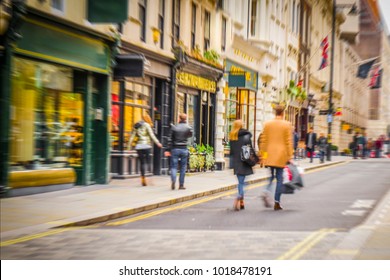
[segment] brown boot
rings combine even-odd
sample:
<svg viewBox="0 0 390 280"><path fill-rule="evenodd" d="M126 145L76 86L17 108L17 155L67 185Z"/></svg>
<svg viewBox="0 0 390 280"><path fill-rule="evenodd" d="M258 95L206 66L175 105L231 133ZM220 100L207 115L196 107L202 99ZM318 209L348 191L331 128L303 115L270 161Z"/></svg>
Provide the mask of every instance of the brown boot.
<svg viewBox="0 0 390 280"><path fill-rule="evenodd" d="M141 176L141 180L142 186L147 186L146 180L145 176Z"/></svg>
<svg viewBox="0 0 390 280"><path fill-rule="evenodd" d="M240 209L240 200L236 198L234 201L233 208L234 211L239 211Z"/></svg>
<svg viewBox="0 0 390 280"><path fill-rule="evenodd" d="M283 210L283 209L279 202L275 202L274 205L274 209L275 211L279 210Z"/></svg>
<svg viewBox="0 0 390 280"><path fill-rule="evenodd" d="M240 200L240 209L243 210L245 209L244 200L242 197Z"/></svg>

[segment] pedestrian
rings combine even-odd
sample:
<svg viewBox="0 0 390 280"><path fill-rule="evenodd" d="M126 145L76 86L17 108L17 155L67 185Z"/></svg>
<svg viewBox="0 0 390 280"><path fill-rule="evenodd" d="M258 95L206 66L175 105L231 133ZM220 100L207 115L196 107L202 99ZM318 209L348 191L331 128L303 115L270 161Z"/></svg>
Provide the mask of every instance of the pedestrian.
<svg viewBox="0 0 390 280"><path fill-rule="evenodd" d="M356 159L358 158L359 146L359 140L360 136L359 132L356 132L355 135L354 135L352 140L353 144L353 158Z"/></svg>
<svg viewBox="0 0 390 280"><path fill-rule="evenodd" d="M320 156L320 163L324 163L325 152L327 151L328 142L326 137L325 136L323 132L321 132L318 140L318 144Z"/></svg>
<svg viewBox="0 0 390 280"><path fill-rule="evenodd" d="M306 146L306 150L310 159L310 163L314 162L313 161L313 156L317 142L317 135L313 130L313 128L311 128L310 127L309 132L306 136L306 140L305 142Z"/></svg>
<svg viewBox="0 0 390 280"><path fill-rule="evenodd" d="M367 134L368 133L364 132L358 141L359 141L359 145L361 146L361 158L365 160L368 155L367 143L368 144Z"/></svg>
<svg viewBox="0 0 390 280"><path fill-rule="evenodd" d="M253 170L251 166L241 160L241 147L248 144L252 146L251 141L252 134L247 130L243 129L243 125L242 120L235 120L232 125L232 129L229 135L230 145L230 154L232 158L233 162L233 167L234 173L237 177L238 181L237 190L238 188L238 193L236 198L234 201L233 209L237 211L241 209L245 209L244 202L244 191L245 179L247 175L253 174Z"/></svg>
<svg viewBox="0 0 390 280"><path fill-rule="evenodd" d="M184 183L187 166L187 162L189 154L188 147L188 138L192 137L193 131L191 127L187 123L187 115L183 113L180 113L178 123L177 125L171 125L171 131L170 135L168 148L164 154L171 157L171 189L175 190L176 179L178 166L180 159L179 190L185 190Z"/></svg>
<svg viewBox="0 0 390 280"><path fill-rule="evenodd" d="M292 126L288 121L283 120L284 114L284 106L278 105L274 107L275 113L275 119L265 122L261 142L260 152L263 156L261 160L263 161L264 165L270 167L271 173L275 172L276 180L277 180L274 198L274 210L281 210L283 209L280 203L283 185L283 170L286 165L291 159L293 155L293 146L291 134Z"/></svg>
<svg viewBox="0 0 390 280"><path fill-rule="evenodd" d="M293 135L294 147L293 145L294 149L294 160L296 159L296 155L299 141L299 137L298 132L294 129Z"/></svg>
<svg viewBox="0 0 390 280"><path fill-rule="evenodd" d="M135 149L138 155L138 159L140 164L141 176L141 182L142 186L147 186L145 175L146 170L149 165L150 159L150 154L152 147L152 141L160 148L162 148L162 144L158 140L155 135L152 129L153 127L153 123L149 114L143 112L142 120L135 123L132 131L130 137L128 144L128 150Z"/></svg>
<svg viewBox="0 0 390 280"><path fill-rule="evenodd" d="M381 157L381 153L383 145L382 139L380 135L375 142L375 156L376 158L380 158Z"/></svg>

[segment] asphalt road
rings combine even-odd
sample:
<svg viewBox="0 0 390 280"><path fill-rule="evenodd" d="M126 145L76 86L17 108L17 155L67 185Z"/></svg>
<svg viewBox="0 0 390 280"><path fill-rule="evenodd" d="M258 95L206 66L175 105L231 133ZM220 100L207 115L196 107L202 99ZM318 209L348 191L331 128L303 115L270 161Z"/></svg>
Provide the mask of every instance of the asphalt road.
<svg viewBox="0 0 390 280"><path fill-rule="evenodd" d="M249 186L246 195L246 209L238 212L231 210L235 192L227 192L177 205L98 225L82 228L72 228L47 236L3 247L1 251L1 259L36 259L141 260L177 259L184 260L196 259L241 260L269 260L278 259L282 260L295 259L318 260L327 259L331 251L347 236L350 229L362 223L389 188L390 184L389 164L384 162L371 162L367 164L364 160L313 171L305 175L305 188L296 194L283 196L281 201L286 210L278 211L263 207L260 197L263 186L255 185Z"/></svg>
<svg viewBox="0 0 390 280"><path fill-rule="evenodd" d="M135 229L172 229L195 230L233 230L314 231L323 228L336 228L340 231L346 231L361 223L390 187L390 179L389 164L373 162L369 164L363 161L313 171L304 176L305 187L294 194L286 194L282 196L283 211L275 211L270 208L265 208L260 197L264 186L256 187L247 191L245 195L246 209L238 212L232 211L232 206L235 194L230 194L207 202L184 208L170 211L164 214L134 222L126 223L127 219L122 219L124 224L118 228ZM111 221L108 225L114 225Z"/></svg>

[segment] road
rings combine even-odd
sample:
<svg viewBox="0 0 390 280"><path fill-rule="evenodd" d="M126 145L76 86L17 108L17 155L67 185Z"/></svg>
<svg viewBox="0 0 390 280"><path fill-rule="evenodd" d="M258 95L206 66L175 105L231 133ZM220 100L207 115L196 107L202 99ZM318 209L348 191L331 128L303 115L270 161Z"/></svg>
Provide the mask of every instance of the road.
<svg viewBox="0 0 390 280"><path fill-rule="evenodd" d="M72 228L60 229L58 233L21 242L1 248L1 259L98 259L102 260L115 259L233 259L293 259L316 260L327 259L337 245L348 233L352 228L362 223L389 188L390 175L388 162L371 162L367 164L364 160L316 170L304 175L305 185L304 189L292 195L282 195L283 212L263 207L260 196L264 184L251 185L247 187L246 198L246 209L238 212L231 210L235 192L222 193L138 215L84 228Z"/></svg>

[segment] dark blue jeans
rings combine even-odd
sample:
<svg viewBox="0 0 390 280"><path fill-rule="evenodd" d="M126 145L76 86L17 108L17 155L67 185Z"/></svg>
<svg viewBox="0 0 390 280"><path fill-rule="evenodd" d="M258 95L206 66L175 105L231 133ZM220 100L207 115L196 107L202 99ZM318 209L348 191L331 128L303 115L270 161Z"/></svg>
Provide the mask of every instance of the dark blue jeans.
<svg viewBox="0 0 390 280"><path fill-rule="evenodd" d="M276 181L277 179L275 194L274 198L275 202L280 202L281 194L282 196L283 182L283 168L277 167L272 167L271 171L273 168L276 172Z"/></svg>
<svg viewBox="0 0 390 280"><path fill-rule="evenodd" d="M171 150L171 180L174 184L176 181L177 172L179 159L180 159L180 171L179 182L180 186L184 186L184 180L187 167L187 161L189 154L187 148L180 149L176 148Z"/></svg>
<svg viewBox="0 0 390 280"><path fill-rule="evenodd" d="M244 197L245 178L247 176L243 175L238 175L237 173L236 177L237 175L238 183L237 187L238 189L238 193L237 198L239 199L243 199Z"/></svg>

